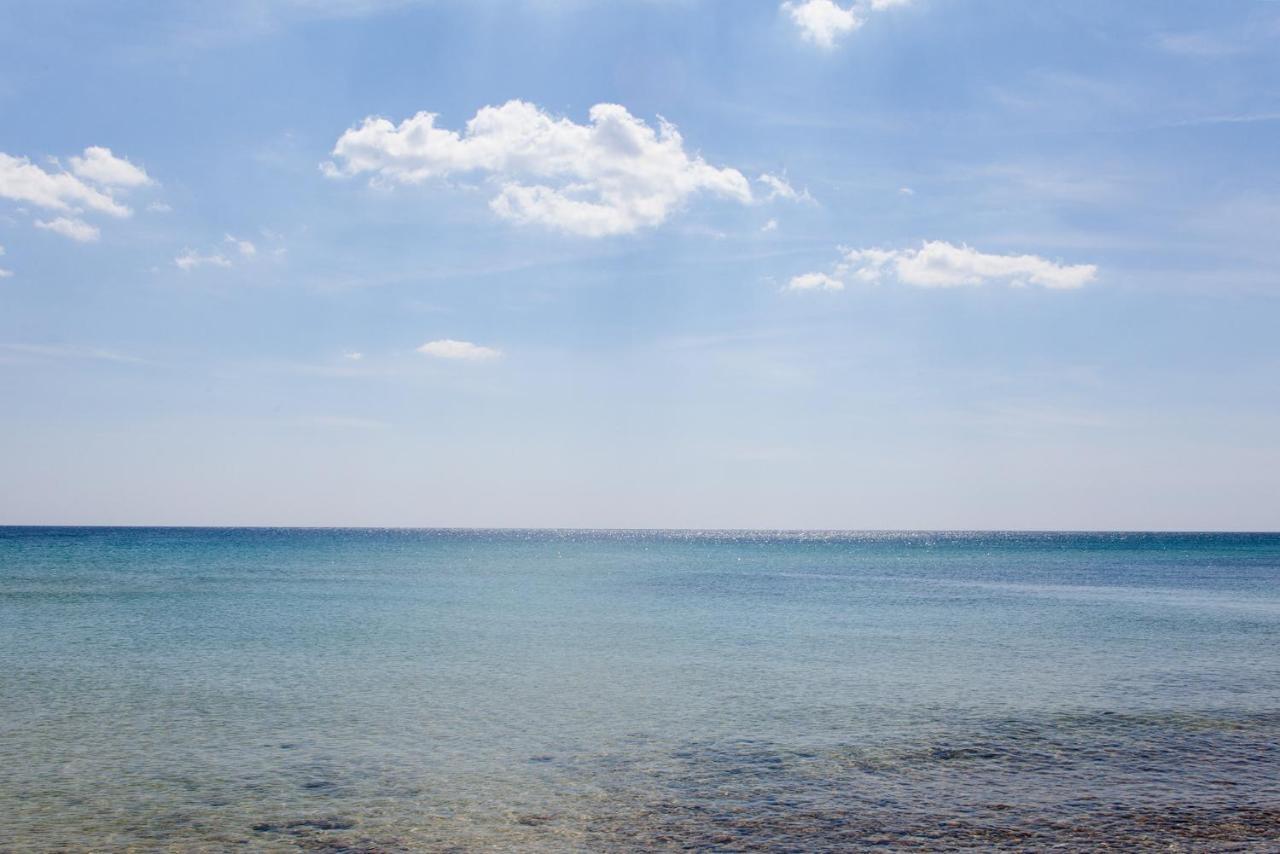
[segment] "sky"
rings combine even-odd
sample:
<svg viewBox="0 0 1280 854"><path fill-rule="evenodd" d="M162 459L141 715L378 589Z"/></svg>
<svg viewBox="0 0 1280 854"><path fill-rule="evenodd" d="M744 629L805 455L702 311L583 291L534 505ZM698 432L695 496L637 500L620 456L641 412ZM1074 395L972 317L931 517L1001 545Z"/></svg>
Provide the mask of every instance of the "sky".
<svg viewBox="0 0 1280 854"><path fill-rule="evenodd" d="M0 524L322 525L893 529L898 528L1280 530L1280 2L916 0L250 0L153 2L15 1L0 6Z"/></svg>

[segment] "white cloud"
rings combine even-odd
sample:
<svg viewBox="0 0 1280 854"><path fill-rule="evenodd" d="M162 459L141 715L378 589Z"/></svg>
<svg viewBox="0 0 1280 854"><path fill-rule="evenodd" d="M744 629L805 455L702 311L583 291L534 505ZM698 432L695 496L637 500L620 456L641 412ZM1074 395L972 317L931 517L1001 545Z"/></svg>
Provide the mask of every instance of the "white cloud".
<svg viewBox="0 0 1280 854"><path fill-rule="evenodd" d="M816 272L794 276L788 284L788 290L841 290L845 287L842 281L824 273Z"/></svg>
<svg viewBox="0 0 1280 854"><path fill-rule="evenodd" d="M161 213L169 213L173 210L171 206L164 202L156 201L150 203L146 206L146 210L150 212Z"/></svg>
<svg viewBox="0 0 1280 854"><path fill-rule="evenodd" d="M767 233L776 231L779 224L777 219L770 218L761 228L761 231Z"/></svg>
<svg viewBox="0 0 1280 854"><path fill-rule="evenodd" d="M48 168L36 164L26 157L19 157L0 152L0 197L64 214L50 219L34 219L36 227L54 232L80 242L97 241L101 235L99 227L84 220L87 213L105 214L117 218L130 217L133 211L114 195L136 187L154 183L144 170L103 147L89 146L82 155L70 157L71 171L64 170L56 158L48 158Z"/></svg>
<svg viewBox="0 0 1280 854"><path fill-rule="evenodd" d="M831 50L842 37L859 28L866 22L866 12L878 12L898 6L904 6L912 0L861 0L846 8L830 0L786 0L780 8L788 13L804 38L824 49Z"/></svg>
<svg viewBox="0 0 1280 854"><path fill-rule="evenodd" d="M257 253L256 246L250 241L237 238L230 234L225 234L225 242L233 244L241 255L245 257L254 257Z"/></svg>
<svg viewBox="0 0 1280 854"><path fill-rule="evenodd" d="M321 167L330 177L370 174L375 182L409 184L466 173L478 173L493 179L501 189L489 205L496 214L513 222L540 225L587 237L623 234L659 225L693 195L703 192L742 203L753 201L749 181L736 169L712 167L700 155L687 153L676 127L660 118L656 129L615 103L592 106L589 125L553 117L531 103L516 100L480 109L461 133L435 126L436 114L421 112L397 125L384 118L370 117L341 136L333 149L333 161Z"/></svg>
<svg viewBox="0 0 1280 854"><path fill-rule="evenodd" d="M363 353L354 351L344 353L344 358L348 360L355 361L361 361L364 357Z"/></svg>
<svg viewBox="0 0 1280 854"><path fill-rule="evenodd" d="M97 146L87 147L82 156L71 156L72 171L81 178L105 186L126 188L144 186L153 183L145 171L124 158L116 157L108 148Z"/></svg>
<svg viewBox="0 0 1280 854"><path fill-rule="evenodd" d="M1064 265L1035 255L1007 255L984 253L965 245L956 245L943 241L926 241L917 249L896 250L875 248L847 250L831 277L821 273L807 274L793 278L791 288L818 288L821 281L878 283L889 280L913 287L940 288L1001 283L1016 286L1036 285L1051 289L1074 289L1096 280L1097 266L1090 264Z"/></svg>
<svg viewBox="0 0 1280 854"><path fill-rule="evenodd" d="M6 278L10 277L14 275L12 271L0 267L0 278ZM0 245L0 256L4 255L6 251L4 247Z"/></svg>
<svg viewBox="0 0 1280 854"><path fill-rule="evenodd" d="M41 220L35 220L36 227L54 232L79 242L92 242L98 240L100 236L100 228L76 218L58 217L49 221Z"/></svg>
<svg viewBox="0 0 1280 854"><path fill-rule="evenodd" d="M852 8L846 9L829 0L804 0L804 2L784 2L781 7L787 12L806 39L825 49L832 49L839 38L861 26L864 22Z"/></svg>
<svg viewBox="0 0 1280 854"><path fill-rule="evenodd" d="M174 260L175 265L184 271L188 272L198 267L203 266L232 267L231 261L221 254L214 254L202 255L190 249L184 249Z"/></svg>
<svg viewBox="0 0 1280 854"><path fill-rule="evenodd" d="M16 157L0 152L0 197L31 204L53 210L78 213L85 208L117 217L128 217L131 213L130 209L116 201L108 192L90 186L70 172L48 172L25 157Z"/></svg>
<svg viewBox="0 0 1280 854"><path fill-rule="evenodd" d="M258 255L258 247L251 241L226 233L222 242L234 248L235 254L230 257L228 253L213 251L203 254L190 248L185 248L174 260L175 265L186 272L202 266L212 266L226 268L237 266L233 258L239 258L241 262L255 259ZM272 254L278 256L284 252L284 248L277 248ZM269 237L275 236L268 232Z"/></svg>
<svg viewBox="0 0 1280 854"><path fill-rule="evenodd" d="M485 361L499 358L503 354L499 350L469 342L450 339L443 339L429 342L417 348L417 352L433 357L452 360Z"/></svg>
<svg viewBox="0 0 1280 854"><path fill-rule="evenodd" d="M899 188L898 193L902 195L912 196L916 193L912 188L904 186Z"/></svg>
<svg viewBox="0 0 1280 854"><path fill-rule="evenodd" d="M809 201L813 200L807 189L798 191L783 177L766 173L760 175L756 180L770 189L768 200L780 198L790 201Z"/></svg>

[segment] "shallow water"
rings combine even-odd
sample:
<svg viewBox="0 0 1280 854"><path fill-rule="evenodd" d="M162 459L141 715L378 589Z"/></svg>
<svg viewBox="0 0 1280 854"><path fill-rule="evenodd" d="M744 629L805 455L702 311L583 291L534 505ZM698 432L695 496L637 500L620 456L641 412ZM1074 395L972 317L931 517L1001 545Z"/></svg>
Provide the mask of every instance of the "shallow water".
<svg viewBox="0 0 1280 854"><path fill-rule="evenodd" d="M0 529L0 851L303 850L317 851L694 849L808 851L887 845L923 849L1043 849L1280 850L1280 535L862 534L111 529Z"/></svg>

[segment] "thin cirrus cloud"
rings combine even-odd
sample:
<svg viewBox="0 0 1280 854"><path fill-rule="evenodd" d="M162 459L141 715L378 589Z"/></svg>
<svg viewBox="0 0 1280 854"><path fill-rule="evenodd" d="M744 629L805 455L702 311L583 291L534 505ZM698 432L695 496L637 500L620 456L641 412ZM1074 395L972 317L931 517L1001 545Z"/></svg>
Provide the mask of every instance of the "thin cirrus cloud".
<svg viewBox="0 0 1280 854"><path fill-rule="evenodd" d="M917 249L886 249L876 248L844 250L843 257L832 273L805 273L792 278L788 286L790 290L840 290L849 282L876 284L889 281L913 287L941 288L1003 284L1014 286L1033 285L1056 290L1076 289L1096 280L1098 269L1094 264L1064 264L1031 254L999 254L985 253L963 244L957 245L944 241L926 241Z"/></svg>
<svg viewBox="0 0 1280 854"><path fill-rule="evenodd" d="M699 155L687 152L676 126L660 118L655 128L617 104L598 104L591 108L587 125L552 116L534 104L514 99L502 105L482 107L460 132L435 126L437 115L423 111L396 125L384 118L370 117L341 135L323 172L332 178L369 175L374 183L410 185L467 173L488 177L499 189L489 208L502 219L518 224L537 225L586 238L625 234L658 226L695 195L704 194L748 205L754 201L749 180L735 168L712 166Z"/></svg>
<svg viewBox="0 0 1280 854"><path fill-rule="evenodd" d="M14 275L12 271L4 268L0 268L0 278L6 278L10 277ZM0 256L4 256L6 251L4 247L0 245Z"/></svg>
<svg viewBox="0 0 1280 854"><path fill-rule="evenodd" d="M417 352L427 356L446 360L467 361L491 361L499 358L503 355L500 350L466 341L450 339L441 339L425 343L417 348Z"/></svg>
<svg viewBox="0 0 1280 854"><path fill-rule="evenodd" d="M831 0L790 0L781 4L781 9L786 12L806 40L826 50L833 49L842 37L862 27L866 21L866 14L906 4L911 0L864 0L847 7L841 6Z"/></svg>

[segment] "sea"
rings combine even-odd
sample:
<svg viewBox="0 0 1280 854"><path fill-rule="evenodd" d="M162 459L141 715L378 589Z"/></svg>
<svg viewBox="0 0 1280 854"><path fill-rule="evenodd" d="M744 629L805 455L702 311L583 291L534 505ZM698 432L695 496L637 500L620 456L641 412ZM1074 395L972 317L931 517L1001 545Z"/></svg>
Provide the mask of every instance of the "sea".
<svg viewBox="0 0 1280 854"><path fill-rule="evenodd" d="M1280 534L91 528L0 527L0 852L303 851L307 852L1045 850L1280 851Z"/></svg>

